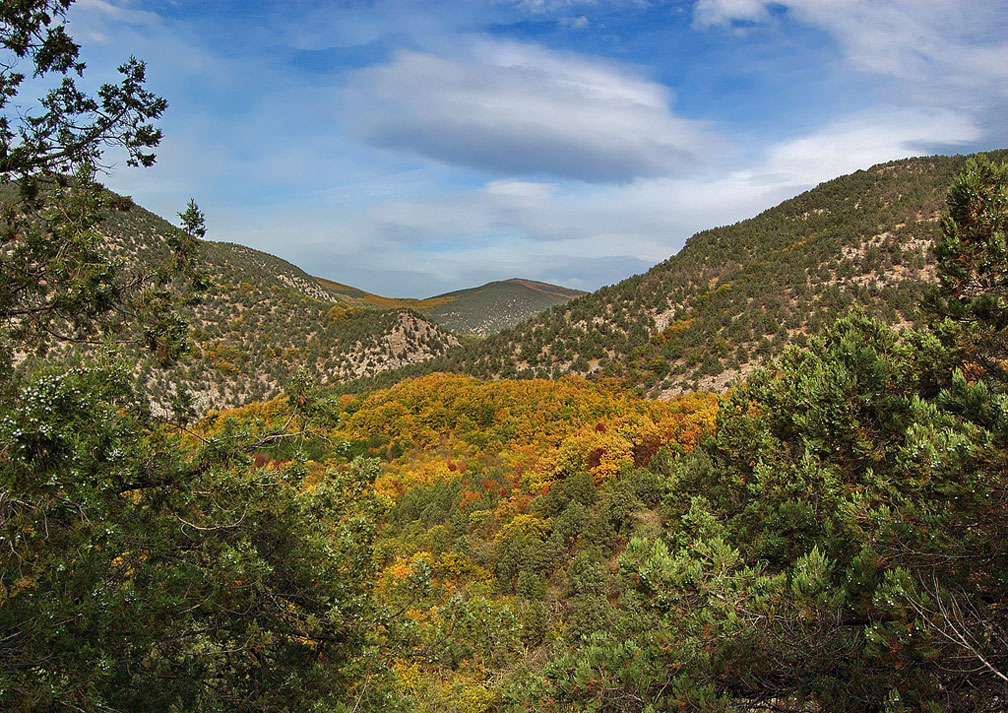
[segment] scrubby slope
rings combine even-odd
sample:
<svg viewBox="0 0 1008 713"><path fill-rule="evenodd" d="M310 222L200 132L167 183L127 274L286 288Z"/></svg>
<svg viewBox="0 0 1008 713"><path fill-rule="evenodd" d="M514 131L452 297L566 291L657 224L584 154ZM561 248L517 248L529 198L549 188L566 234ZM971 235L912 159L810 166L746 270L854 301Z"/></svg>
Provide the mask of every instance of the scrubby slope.
<svg viewBox="0 0 1008 713"><path fill-rule="evenodd" d="M195 397L196 411L233 406L275 395L302 366L321 384L370 375L431 358L458 344L458 339L415 312L405 309L379 311L358 309L336 302L325 288L299 268L275 256L237 244L204 241L200 243L200 262L210 279L210 288L188 315L192 328L193 352L169 370L160 369L137 358L140 378L152 387L156 398L165 405L176 391L187 388ZM127 210L110 214L102 226L110 251L124 261L127 270L139 270L146 264L158 264L167 253L166 235L175 228L161 218L135 205Z"/></svg>
<svg viewBox="0 0 1008 713"><path fill-rule="evenodd" d="M855 304L895 326L915 322L917 301L934 274L929 250L949 182L964 164L965 157L929 157L894 161L834 179L747 220L693 235L679 253L643 274L548 310L514 329L498 334L476 345L467 345L420 369L455 371L481 376L555 376L567 374L622 376L654 396L698 388L721 388L791 343L798 343ZM991 157L1001 161L1008 153L1002 150Z"/></svg>
<svg viewBox="0 0 1008 713"><path fill-rule="evenodd" d="M487 336L515 326L551 307L563 304L585 292L539 282L515 278L510 280L490 282L480 287L452 292L432 298L420 305L419 310L439 324L455 333Z"/></svg>

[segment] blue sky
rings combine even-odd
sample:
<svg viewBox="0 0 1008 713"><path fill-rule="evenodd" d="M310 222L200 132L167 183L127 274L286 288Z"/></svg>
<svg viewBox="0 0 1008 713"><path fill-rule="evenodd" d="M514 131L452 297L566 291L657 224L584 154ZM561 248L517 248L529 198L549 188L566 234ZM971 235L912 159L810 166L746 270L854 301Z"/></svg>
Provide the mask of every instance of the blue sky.
<svg viewBox="0 0 1008 713"><path fill-rule="evenodd" d="M95 80L112 78L114 67L132 53L147 62L149 87L169 100L157 165L144 171L117 166L104 182L162 216L173 217L192 196L206 213L210 238L245 244L286 258L309 272L385 295L421 297L516 275L591 290L644 270L670 256L697 230L743 219L830 178L894 158L931 153L966 152L1008 147L1008 5L1002 0L655 0L478 0L334 2L243 0L77 0L69 25Z"/></svg>

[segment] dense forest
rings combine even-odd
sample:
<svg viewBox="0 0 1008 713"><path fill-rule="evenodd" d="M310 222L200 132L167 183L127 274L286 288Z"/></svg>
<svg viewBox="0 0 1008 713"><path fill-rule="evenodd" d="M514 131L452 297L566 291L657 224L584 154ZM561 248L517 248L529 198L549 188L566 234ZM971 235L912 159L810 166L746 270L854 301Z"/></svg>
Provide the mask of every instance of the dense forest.
<svg viewBox="0 0 1008 713"><path fill-rule="evenodd" d="M98 226L123 206L94 180L102 146L114 142L142 166L152 162L164 101L144 89L144 65L132 59L94 98L75 86L79 48L64 32L64 0L33 0L0 8L2 46L39 76L60 78L42 117L4 115L0 130L4 192L0 244L0 710L43 711L643 711L1004 711L1008 669L1008 164L982 156L932 161L954 168L933 234L934 284L897 309L920 312L896 327L858 307L822 324L802 323L802 343L776 347L731 390L645 399L633 375L484 380L461 374L428 374L360 394L321 387L310 365L291 372L283 396L234 408L199 409L178 399L164 408L173 370L207 354L207 336L185 318L214 297L200 263L203 218L191 202L162 252L139 270L110 254ZM702 325L700 298L683 296L669 324ZM26 75L0 71L0 110L17 94ZM137 379L135 353L142 345L159 377ZM95 346L80 352L59 347L73 341ZM699 267L695 283L718 289ZM866 185L863 201L886 201Z"/></svg>

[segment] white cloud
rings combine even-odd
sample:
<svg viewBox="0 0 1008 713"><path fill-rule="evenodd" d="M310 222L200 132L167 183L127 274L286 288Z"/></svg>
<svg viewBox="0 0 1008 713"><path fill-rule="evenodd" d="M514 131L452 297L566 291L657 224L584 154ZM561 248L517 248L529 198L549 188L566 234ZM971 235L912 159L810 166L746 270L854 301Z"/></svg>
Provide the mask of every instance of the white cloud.
<svg viewBox="0 0 1008 713"><path fill-rule="evenodd" d="M590 22L586 16L582 15L572 18L562 18L560 22L564 26L579 30L583 30L589 28Z"/></svg>
<svg viewBox="0 0 1008 713"><path fill-rule="evenodd" d="M555 184L508 180L499 180L488 183L484 189L488 194L520 200L539 201L547 199L555 195L557 187Z"/></svg>
<svg viewBox="0 0 1008 713"><path fill-rule="evenodd" d="M979 130L970 121L950 112L881 110L850 115L804 135L785 139L755 153L732 171L721 175L640 179L616 186L567 181L545 183L520 180L496 180L480 188L416 200L381 201L348 223L344 217L334 219L333 233L354 238L337 241L341 249L361 252L350 260L325 258L333 249L319 242L315 260L339 270L338 264L368 265L369 275L381 273L381 264L394 271L420 270L426 283L411 282L414 295L422 296L482 280L516 275L592 289L646 269L677 252L688 237L699 230L744 219L825 180L895 158L928 152L927 146L940 142L950 144L974 141ZM353 275L332 274L336 279L351 280Z"/></svg>
<svg viewBox="0 0 1008 713"><path fill-rule="evenodd" d="M732 22L734 20L757 22L767 19L769 15L764 0L698 0L694 10L694 22L700 28Z"/></svg>
<svg viewBox="0 0 1008 713"><path fill-rule="evenodd" d="M952 106L967 101L975 102L986 93L992 102L1003 102L1008 96L1008 7L1003 0L888 0L884 2L856 0L700 0L695 7L694 20L699 27L729 23L737 20L762 22L770 19L769 6L786 7L789 16L803 24L824 30L835 38L850 66L860 71L912 83L899 88L937 105Z"/></svg>
<svg viewBox="0 0 1008 713"><path fill-rule="evenodd" d="M75 16L81 13L102 15L104 20L125 23L132 25L153 28L160 28L164 26L159 16L155 13L130 7L128 5L114 4L105 0L77 0L73 11Z"/></svg>
<svg viewBox="0 0 1008 713"><path fill-rule="evenodd" d="M496 0L503 5L512 5L526 12L537 14L552 14L570 9L579 5L594 4L595 0Z"/></svg>
<svg viewBox="0 0 1008 713"><path fill-rule="evenodd" d="M946 110L928 109L902 109L865 112L839 119L807 135L783 141L771 147L761 168L765 175L776 176L793 185L813 184L885 161L915 155L934 153L933 147L965 145L980 139L980 128L966 116Z"/></svg>
<svg viewBox="0 0 1008 713"><path fill-rule="evenodd" d="M674 97L668 87L644 78L632 69L612 62L552 51L538 46L473 39L459 56L446 57L427 52L399 51L385 64L356 71L348 86L357 134L374 144L444 162L507 175L548 175L594 182L625 181L640 177L677 175L694 168L720 139L702 123L677 117L668 109Z"/></svg>

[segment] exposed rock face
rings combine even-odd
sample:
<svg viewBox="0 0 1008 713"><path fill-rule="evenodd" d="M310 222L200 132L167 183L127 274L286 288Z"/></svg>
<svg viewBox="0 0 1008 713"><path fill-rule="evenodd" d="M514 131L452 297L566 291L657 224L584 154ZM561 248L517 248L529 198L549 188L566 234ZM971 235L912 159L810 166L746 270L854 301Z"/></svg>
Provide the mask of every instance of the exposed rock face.
<svg viewBox="0 0 1008 713"><path fill-rule="evenodd" d="M410 310L397 311L397 318L387 331L379 336L356 342L350 351L351 359L348 368L342 370L337 376L338 380L371 376L379 372L425 361L441 354L447 348L459 346L458 339Z"/></svg>

